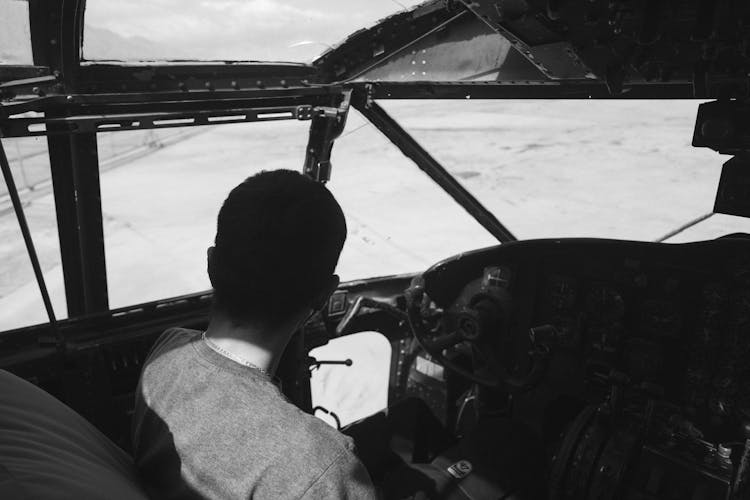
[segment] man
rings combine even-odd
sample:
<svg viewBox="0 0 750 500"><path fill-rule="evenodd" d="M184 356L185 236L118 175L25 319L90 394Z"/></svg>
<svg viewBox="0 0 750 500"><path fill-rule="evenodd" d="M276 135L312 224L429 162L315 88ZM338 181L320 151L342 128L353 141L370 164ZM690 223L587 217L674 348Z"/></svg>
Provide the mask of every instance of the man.
<svg viewBox="0 0 750 500"><path fill-rule="evenodd" d="M214 307L206 332L177 328L166 331L156 343L145 364L137 392L133 434L135 463L151 493L158 498L280 499L285 498L375 498L375 493L367 472L355 456L352 440L285 400L272 378L281 356L293 333L318 309L322 307L340 282L334 272L346 235L346 223L339 205L323 185L291 170L264 172L249 178L232 190L219 212L215 246L208 249L208 272L214 291Z"/></svg>

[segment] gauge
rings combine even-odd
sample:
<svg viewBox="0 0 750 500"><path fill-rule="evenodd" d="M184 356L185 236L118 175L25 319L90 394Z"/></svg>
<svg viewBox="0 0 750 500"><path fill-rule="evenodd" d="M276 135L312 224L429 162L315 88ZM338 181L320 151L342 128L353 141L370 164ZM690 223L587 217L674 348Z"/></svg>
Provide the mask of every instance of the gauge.
<svg viewBox="0 0 750 500"><path fill-rule="evenodd" d="M720 284L716 283L712 283L705 286L702 293L704 301L708 304L715 305L717 306L725 302L727 296L727 292L726 287Z"/></svg>
<svg viewBox="0 0 750 500"><path fill-rule="evenodd" d="M622 339L625 333L624 327L618 323L615 324L597 327L595 327L589 330L589 334L592 341L592 346L598 350L607 353L614 353L618 351Z"/></svg>
<svg viewBox="0 0 750 500"><path fill-rule="evenodd" d="M505 267L488 267L484 269L482 281L482 288L489 288L495 287L499 288L508 288L511 281L511 272L509 268Z"/></svg>
<svg viewBox="0 0 750 500"><path fill-rule="evenodd" d="M734 297L732 301L732 324L739 326L744 326L750 323L750 291L746 290L743 290Z"/></svg>
<svg viewBox="0 0 750 500"><path fill-rule="evenodd" d="M743 264L738 267L733 274L733 276L737 284L744 286L750 286L750 268L747 264Z"/></svg>
<svg viewBox="0 0 750 500"><path fill-rule="evenodd" d="M705 371L699 367L691 367L686 371L684 389L684 396L686 404L690 407L695 408L700 408L704 406L708 398L709 389L708 391L709 377Z"/></svg>
<svg viewBox="0 0 750 500"><path fill-rule="evenodd" d="M737 383L736 406L741 412L746 413L750 416L750 371L746 371L740 375Z"/></svg>
<svg viewBox="0 0 750 500"><path fill-rule="evenodd" d="M550 292L551 304L554 309L560 311L566 310L570 308L574 305L577 293L574 286L569 279L559 277L552 280Z"/></svg>
<svg viewBox="0 0 750 500"><path fill-rule="evenodd" d="M659 345L640 339L633 338L628 340L624 348L623 358L629 374L634 377L641 378L646 378L653 377L661 368L663 364L663 360L662 351Z"/></svg>
<svg viewBox="0 0 750 500"><path fill-rule="evenodd" d="M731 413L735 402L737 398L737 386L734 375L734 370L730 367L725 365L715 374L711 383L711 391L708 402L709 409L714 415L725 416Z"/></svg>
<svg viewBox="0 0 750 500"><path fill-rule="evenodd" d="M578 342L578 328L576 322L573 318L565 316L558 316L553 319L553 323L558 331L558 342L562 345L572 346Z"/></svg>
<svg viewBox="0 0 750 500"><path fill-rule="evenodd" d="M625 308L625 302L623 298L615 288L608 286L595 286L589 293L586 300L587 308L591 318L596 322L603 322L607 323L616 321L620 319L624 316Z"/></svg>
<svg viewBox="0 0 750 500"><path fill-rule="evenodd" d="M647 333L651 335L671 337L678 334L682 323L681 315L678 307L673 302L661 300L651 300L644 303L642 311L642 329Z"/></svg>

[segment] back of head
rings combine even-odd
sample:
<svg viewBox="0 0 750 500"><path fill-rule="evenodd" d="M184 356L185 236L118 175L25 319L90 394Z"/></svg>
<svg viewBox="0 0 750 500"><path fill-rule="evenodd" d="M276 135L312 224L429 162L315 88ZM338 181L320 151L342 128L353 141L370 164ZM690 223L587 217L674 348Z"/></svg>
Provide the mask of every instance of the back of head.
<svg viewBox="0 0 750 500"><path fill-rule="evenodd" d="M297 172L287 170L263 171L247 179L231 191L219 212L214 250L210 260L209 273L215 296L215 307L228 315L233 321L274 324L284 321L291 315L311 305L331 281L346 235L346 223L340 206L325 186Z"/></svg>

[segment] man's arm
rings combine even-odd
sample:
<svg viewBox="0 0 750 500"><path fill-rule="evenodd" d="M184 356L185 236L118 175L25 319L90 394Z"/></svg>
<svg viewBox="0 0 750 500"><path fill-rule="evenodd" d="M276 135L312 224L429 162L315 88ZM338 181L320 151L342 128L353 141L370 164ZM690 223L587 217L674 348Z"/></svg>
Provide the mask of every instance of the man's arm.
<svg viewBox="0 0 750 500"><path fill-rule="evenodd" d="M378 498L374 487L367 471L362 464L352 452L346 451L340 454L331 464L310 486L301 498L306 499L325 499L329 498L342 499L353 499L374 500Z"/></svg>

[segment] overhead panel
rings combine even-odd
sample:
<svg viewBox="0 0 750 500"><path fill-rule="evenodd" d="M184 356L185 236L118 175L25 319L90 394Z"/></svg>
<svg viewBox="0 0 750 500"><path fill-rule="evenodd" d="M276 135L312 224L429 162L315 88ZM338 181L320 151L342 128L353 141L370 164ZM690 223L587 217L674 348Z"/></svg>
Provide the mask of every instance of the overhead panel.
<svg viewBox="0 0 750 500"><path fill-rule="evenodd" d="M433 0L424 3L410 11L401 12L382 20L376 26L356 32L336 47L325 53L312 64L318 68L320 81L391 81L395 82L440 81L548 80L537 68L515 52L507 40L459 3Z"/></svg>
<svg viewBox="0 0 750 500"><path fill-rule="evenodd" d="M654 0L639 2L628 0L599 0L577 1L549 0L460 0L462 4L495 31L503 35L525 57L550 79L559 80L575 78L597 79L605 81L611 93L620 94L628 84L661 83L691 83L696 97L723 95L746 96L748 92L748 70L750 66L750 4L746 2L716 2L712 0Z"/></svg>
<svg viewBox="0 0 750 500"><path fill-rule="evenodd" d="M464 15L426 36L421 38L358 76L355 81L478 81L537 80L546 78L542 73L519 54L505 38L471 15Z"/></svg>
<svg viewBox="0 0 750 500"><path fill-rule="evenodd" d="M577 56L573 46L564 36L564 30L558 31L545 15L529 15L532 10L526 0L507 0L499 2L475 2L462 0L462 3L493 30L502 35L508 42L546 77L552 79L596 79L596 77Z"/></svg>

